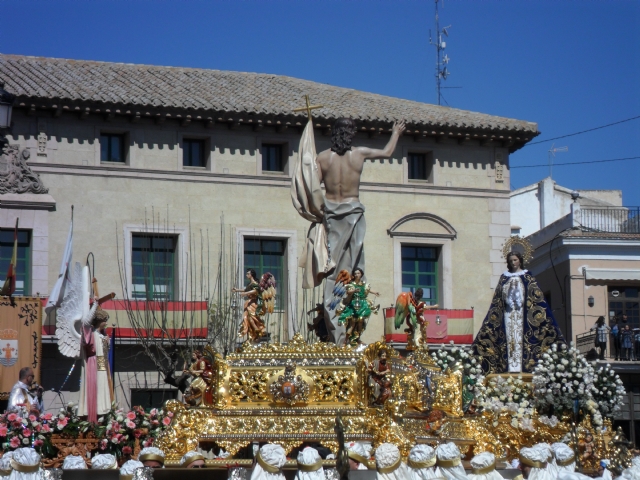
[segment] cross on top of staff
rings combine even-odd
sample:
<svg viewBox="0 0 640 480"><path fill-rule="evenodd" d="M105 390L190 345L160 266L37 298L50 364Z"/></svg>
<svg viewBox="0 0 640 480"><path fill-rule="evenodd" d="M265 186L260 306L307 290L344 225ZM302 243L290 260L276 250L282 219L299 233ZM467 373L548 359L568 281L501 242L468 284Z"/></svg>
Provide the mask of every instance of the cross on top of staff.
<svg viewBox="0 0 640 480"><path fill-rule="evenodd" d="M293 111L296 112L306 111L308 116L309 121L310 120L312 119L311 110L321 108L323 108L323 105L311 105L309 97L309 95L305 95L304 97L306 102L306 106L294 109Z"/></svg>

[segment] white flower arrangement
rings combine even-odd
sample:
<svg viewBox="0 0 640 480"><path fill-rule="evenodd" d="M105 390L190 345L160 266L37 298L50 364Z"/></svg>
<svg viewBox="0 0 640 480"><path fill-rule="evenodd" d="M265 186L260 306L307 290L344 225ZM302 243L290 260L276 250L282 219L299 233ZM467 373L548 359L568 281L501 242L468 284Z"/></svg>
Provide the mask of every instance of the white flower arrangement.
<svg viewBox="0 0 640 480"><path fill-rule="evenodd" d="M506 413L511 416L511 423L512 427L527 431L534 431L532 416L534 411L531 394L531 387L524 382L521 376L516 377L511 376L507 377L494 377L484 386L478 388L479 393L476 398L477 404L486 411L493 413L495 423L500 415Z"/></svg>
<svg viewBox="0 0 640 480"><path fill-rule="evenodd" d="M601 366L595 370L591 392L593 400L596 404L600 414L605 417L610 418L620 409L625 394L625 390L621 380L617 374L612 370L610 365Z"/></svg>
<svg viewBox="0 0 640 480"><path fill-rule="evenodd" d="M478 397L481 393L484 376L479 362L473 354L470 346L454 346L450 349L445 349L443 344L430 354L438 366L444 371L450 366L457 364L463 367L463 374L466 379L464 387L473 395L476 397L476 404Z"/></svg>
<svg viewBox="0 0 640 480"><path fill-rule="evenodd" d="M572 411L576 399L580 410L591 415L594 425L602 425L604 418L611 418L619 408L624 394L624 388L621 381L609 365L595 369L595 364L590 364L586 359L572 344L568 347L562 344L553 344L549 350L543 354L534 370L534 406L542 412L551 408L557 411Z"/></svg>

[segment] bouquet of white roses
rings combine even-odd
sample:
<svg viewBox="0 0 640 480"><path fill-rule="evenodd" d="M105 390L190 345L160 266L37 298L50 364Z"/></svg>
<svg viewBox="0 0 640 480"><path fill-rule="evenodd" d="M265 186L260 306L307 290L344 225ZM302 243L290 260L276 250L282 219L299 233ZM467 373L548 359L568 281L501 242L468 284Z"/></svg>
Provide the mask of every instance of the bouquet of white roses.
<svg viewBox="0 0 640 480"><path fill-rule="evenodd" d="M531 393L531 387L523 381L522 376L515 377L511 376L507 377L499 377L491 378L484 387L480 388L482 394L477 397L478 404L486 411L493 413L497 423L497 417L504 413L511 415L511 425L515 428L530 431L534 431L532 420L533 408Z"/></svg>
<svg viewBox="0 0 640 480"><path fill-rule="evenodd" d="M567 413L573 411L575 402L583 412L591 414L594 418L594 423L598 424L597 405L592 398L592 387L595 373L593 367L579 351L572 345L568 347L563 344L553 344L548 351L543 354L535 368L533 380L534 388L534 405L540 412L551 411Z"/></svg>
<svg viewBox="0 0 640 480"><path fill-rule="evenodd" d="M604 417L609 418L613 417L614 413L620 409L622 402L622 397L626 394L621 380L617 374L612 370L608 363L606 366L601 366L595 370L591 392L594 401L598 406L599 413Z"/></svg>
<svg viewBox="0 0 640 480"><path fill-rule="evenodd" d="M484 378L479 362L473 355L470 346L460 346L454 345L451 341L452 348L448 349L444 348L444 344L441 344L431 355L438 366L444 371L449 367L456 365L460 366L463 371L465 394L471 398L481 395Z"/></svg>

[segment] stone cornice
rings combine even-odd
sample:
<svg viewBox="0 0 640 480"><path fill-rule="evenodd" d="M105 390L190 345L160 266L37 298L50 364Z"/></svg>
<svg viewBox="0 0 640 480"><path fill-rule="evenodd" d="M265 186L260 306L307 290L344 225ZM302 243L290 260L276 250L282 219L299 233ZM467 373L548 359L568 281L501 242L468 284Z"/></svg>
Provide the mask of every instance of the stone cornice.
<svg viewBox="0 0 640 480"><path fill-rule="evenodd" d="M168 181L196 183L227 184L290 188L291 182L290 177L259 175L245 175L223 174L208 172L150 170L126 167L102 166L86 166L59 164L28 163L32 169L40 174L89 176L138 179L143 180ZM408 184L397 184L373 182L362 182L360 190L364 192L379 192L405 194L432 195L463 197L509 199L509 190L471 188Z"/></svg>

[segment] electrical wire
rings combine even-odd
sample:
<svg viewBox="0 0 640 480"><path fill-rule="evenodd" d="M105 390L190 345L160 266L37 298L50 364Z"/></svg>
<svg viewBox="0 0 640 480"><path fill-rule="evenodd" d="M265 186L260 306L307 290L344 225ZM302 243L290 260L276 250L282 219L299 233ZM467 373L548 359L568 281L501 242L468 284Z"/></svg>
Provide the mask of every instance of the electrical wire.
<svg viewBox="0 0 640 480"><path fill-rule="evenodd" d="M569 134L538 141L527 144L523 146L526 147L533 145L544 143L551 141L569 137L578 135L597 130L605 128L623 123L634 120L639 119L640 115L626 119L601 126L585 130Z"/></svg>
<svg viewBox="0 0 640 480"><path fill-rule="evenodd" d="M596 160L590 161L567 162L557 163L553 163L553 167L561 166L574 165L586 164L601 163L621 161L626 161L631 160L640 159L640 156L636 156L632 157L629 157L613 159ZM526 168L549 167L548 163L544 164L525 165L519 166L511 166L510 169Z"/></svg>

